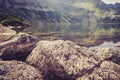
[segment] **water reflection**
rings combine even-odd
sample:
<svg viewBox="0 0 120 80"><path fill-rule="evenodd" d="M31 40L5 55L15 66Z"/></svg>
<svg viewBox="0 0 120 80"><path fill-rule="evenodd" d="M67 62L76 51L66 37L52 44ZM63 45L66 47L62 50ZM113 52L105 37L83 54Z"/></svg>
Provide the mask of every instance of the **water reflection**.
<svg viewBox="0 0 120 80"><path fill-rule="evenodd" d="M33 27L30 28L25 30L25 32L27 32L31 33L36 36L40 39L46 39L53 40L60 39L67 40L71 40L80 45L87 46L93 46L101 44L106 41L107 41L115 43L119 41L120 41L120 24L88 24L90 25L84 24L85 25L81 24L83 25L52 25Z"/></svg>

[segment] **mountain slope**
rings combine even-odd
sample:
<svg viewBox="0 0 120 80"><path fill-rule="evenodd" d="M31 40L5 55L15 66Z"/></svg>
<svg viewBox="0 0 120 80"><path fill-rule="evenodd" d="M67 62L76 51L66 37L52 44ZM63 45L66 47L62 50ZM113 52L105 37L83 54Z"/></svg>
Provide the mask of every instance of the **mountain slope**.
<svg viewBox="0 0 120 80"><path fill-rule="evenodd" d="M119 8L116 8L115 5L108 5L103 2L100 0L66 0L0 0L0 12L10 14L17 16L22 19L29 22L34 26L38 26L44 24L51 24L66 23L64 24L73 23L91 23L106 22L119 22L120 16L120 10L118 11ZM116 6L119 6L117 3Z"/></svg>
<svg viewBox="0 0 120 80"><path fill-rule="evenodd" d="M29 22L34 26L38 26L40 22L43 23L58 23L60 20L60 14L56 12L51 10L51 9L46 6L43 6L39 5L39 2L31 0L19 0L21 1L17 0L1 0L0 3L0 12L8 14L17 16L22 19Z"/></svg>

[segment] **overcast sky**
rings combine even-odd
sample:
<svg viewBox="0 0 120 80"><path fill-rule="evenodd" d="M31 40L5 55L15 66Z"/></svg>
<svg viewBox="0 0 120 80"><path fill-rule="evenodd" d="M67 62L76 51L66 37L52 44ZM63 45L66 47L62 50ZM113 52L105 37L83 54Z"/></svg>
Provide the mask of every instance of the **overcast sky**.
<svg viewBox="0 0 120 80"><path fill-rule="evenodd" d="M120 0L101 0L108 4L112 4L111 3L113 4L117 2L119 2L120 4Z"/></svg>

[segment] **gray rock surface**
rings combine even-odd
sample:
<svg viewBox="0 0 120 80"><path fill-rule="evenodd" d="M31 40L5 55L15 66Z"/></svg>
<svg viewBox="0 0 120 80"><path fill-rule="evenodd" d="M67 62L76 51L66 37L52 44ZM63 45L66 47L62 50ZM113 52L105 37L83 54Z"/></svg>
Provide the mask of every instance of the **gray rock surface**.
<svg viewBox="0 0 120 80"><path fill-rule="evenodd" d="M36 38L28 34L24 33L19 33L16 35L11 39L7 41L0 43L0 58L4 60L25 60L26 58L29 54L34 48L36 46L37 40Z"/></svg>
<svg viewBox="0 0 120 80"><path fill-rule="evenodd" d="M36 69L33 67L26 64L22 62L16 61L0 61L0 80L43 80L41 73Z"/></svg>
<svg viewBox="0 0 120 80"><path fill-rule="evenodd" d="M67 41L57 40L55 41L40 41L37 45L37 46L31 53L28 57L27 56L26 62L31 65L38 69L44 76L45 80L100 80L119 80L119 76L118 76L120 73L118 72L119 70L120 55L120 51L115 49L108 48L104 48L96 51L97 50L92 50L87 48L81 47L70 41ZM107 72L106 75L104 75L105 73L105 69ZM99 71L101 75L98 75ZM110 76L108 75L107 74L111 74ZM111 73L114 72L114 74Z"/></svg>
<svg viewBox="0 0 120 80"><path fill-rule="evenodd" d="M101 48L101 49L94 51L93 54L99 61L105 61L105 60L114 62L118 64L120 64L120 50L119 50L115 48Z"/></svg>
<svg viewBox="0 0 120 80"><path fill-rule="evenodd" d="M55 75L57 78L58 79L68 79L68 80L76 78L83 75L88 71L93 68L97 65L98 65L98 61L95 59L91 53L92 52L88 50L90 49L83 48L77 45L70 41L66 41L58 40L56 41L40 41L37 45L37 46L28 57L26 61L29 64L35 67L40 71L44 73L43 74L46 76L50 76L48 77L51 78L51 76Z"/></svg>
<svg viewBox="0 0 120 80"><path fill-rule="evenodd" d="M92 73L85 75L77 79L78 80L120 80L120 65L117 64L110 61L103 61L105 62L101 62L103 63L98 67L95 69L94 70Z"/></svg>

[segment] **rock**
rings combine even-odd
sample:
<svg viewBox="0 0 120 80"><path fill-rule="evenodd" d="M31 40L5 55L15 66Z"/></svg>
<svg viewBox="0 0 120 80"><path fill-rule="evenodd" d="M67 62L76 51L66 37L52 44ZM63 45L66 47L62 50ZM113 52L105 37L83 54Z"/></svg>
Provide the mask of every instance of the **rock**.
<svg viewBox="0 0 120 80"><path fill-rule="evenodd" d="M120 47L120 42L118 42L116 43L115 44L116 47Z"/></svg>
<svg viewBox="0 0 120 80"><path fill-rule="evenodd" d="M98 50L97 50L93 53L96 58L101 61L108 60L114 62L118 64L120 64L120 51L114 48L102 48Z"/></svg>
<svg viewBox="0 0 120 80"><path fill-rule="evenodd" d="M97 60L94 57L94 55L92 55L92 51L89 50L89 49L81 47L77 45L70 41L67 41L58 40L54 41L40 41L37 45L37 46L31 53L28 57L27 56L26 62L31 65L38 69L43 74L45 79L48 80L72 80L78 77L82 76L99 64Z"/></svg>
<svg viewBox="0 0 120 80"><path fill-rule="evenodd" d="M36 69L35 68L24 63L19 61L0 61L0 80L43 80L41 73Z"/></svg>
<svg viewBox="0 0 120 80"><path fill-rule="evenodd" d="M0 43L6 41L10 39L15 35L16 35L16 32L15 31L10 29L6 27L3 27L1 24L0 26Z"/></svg>
<svg viewBox="0 0 120 80"><path fill-rule="evenodd" d="M20 60L24 61L26 58L36 45L37 41L38 40L34 37L29 35L29 34L24 33L20 33L18 34L11 39L11 40L1 43L0 44L0 58L4 60Z"/></svg>
<svg viewBox="0 0 120 80"><path fill-rule="evenodd" d="M105 61L101 63L103 64L100 65L100 67L96 68L93 72L88 75L83 76L75 80L120 80L120 65L117 64L109 61Z"/></svg>

